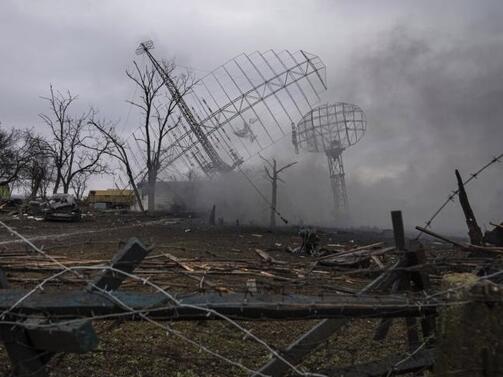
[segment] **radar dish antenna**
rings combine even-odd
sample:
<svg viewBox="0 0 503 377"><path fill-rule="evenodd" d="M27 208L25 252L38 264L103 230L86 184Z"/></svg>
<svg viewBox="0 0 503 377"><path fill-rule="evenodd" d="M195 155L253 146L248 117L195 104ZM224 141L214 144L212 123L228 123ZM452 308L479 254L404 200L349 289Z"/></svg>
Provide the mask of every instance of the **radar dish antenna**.
<svg viewBox="0 0 503 377"><path fill-rule="evenodd" d="M292 127L292 141L296 150L300 149L310 152L323 153L328 157L329 173L334 202L334 213L337 220L343 220L348 218L349 214L348 198L345 181L345 175L342 157L343 151L355 144L363 137L367 128L367 122L365 114L359 106L352 104L340 102L332 104L325 104L317 107L306 113L298 123L296 127Z"/></svg>

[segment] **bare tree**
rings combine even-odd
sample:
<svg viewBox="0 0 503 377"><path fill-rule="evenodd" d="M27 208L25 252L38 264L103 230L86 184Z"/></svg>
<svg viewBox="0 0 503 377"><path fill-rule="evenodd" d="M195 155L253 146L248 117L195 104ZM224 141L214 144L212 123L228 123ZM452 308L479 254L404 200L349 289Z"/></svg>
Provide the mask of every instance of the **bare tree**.
<svg viewBox="0 0 503 377"><path fill-rule="evenodd" d="M293 162L289 163L282 167L278 169L276 159L272 159L272 163L261 156L260 157L270 166L271 172L266 165L264 167L265 171L268 178L271 182L272 186L271 200L270 223L270 227L273 228L276 226L277 201L277 181L285 182L279 177L279 174L293 165L297 164L297 162Z"/></svg>
<svg viewBox="0 0 503 377"><path fill-rule="evenodd" d="M53 181L54 168L52 162L49 145L45 139L40 136L34 134L32 130L26 130L23 135L27 148L29 160L23 170L23 179L29 187L29 198L33 199L39 195L45 197L48 187Z"/></svg>
<svg viewBox="0 0 503 377"><path fill-rule="evenodd" d="M134 82L140 91L139 99L127 102L139 109L142 115L142 123L139 131L134 134L136 140L141 146L146 160L146 175L148 187L148 212L155 212L155 192L158 173L162 166L167 155L166 142L169 132L180 124L181 116L177 111L178 102L191 90L195 83L193 76L188 72L179 75L175 74L176 68L175 61L163 62L163 68L165 72L174 82L181 96L174 99L166 89L162 78L154 67L147 65L140 67L135 61L133 71L126 71L127 77Z"/></svg>
<svg viewBox="0 0 503 377"><path fill-rule="evenodd" d="M23 171L30 162L29 146L26 140L23 136L23 131L13 128L9 130L4 129L0 127L0 186L4 186L9 185L18 181L22 178Z"/></svg>
<svg viewBox="0 0 503 377"><path fill-rule="evenodd" d="M109 145L109 141L92 133L86 122L95 115L93 108L75 117L70 114L70 108L78 98L68 91L64 94L54 90L51 84L49 97L42 97L49 102L50 114L39 114L51 132L51 139L49 143L49 148L55 169L55 179L53 191L55 193L62 187L64 193L68 193L71 187L72 181L81 174L94 174L102 172L106 169L106 165L101 159Z"/></svg>
<svg viewBox="0 0 503 377"><path fill-rule="evenodd" d="M119 137L116 133L115 127L112 125L107 125L106 122L102 122L95 120L91 120L89 123L93 126L109 141L111 146L104 152L108 155L115 158L119 162L126 172L130 186L133 190L136 200L141 211L144 212L144 209L139 189L136 182L138 177L134 175L129 156L131 152L127 146L126 142Z"/></svg>
<svg viewBox="0 0 503 377"><path fill-rule="evenodd" d="M87 189L88 185L88 181L92 174L88 172L83 172L78 174L77 174L71 182L71 187L74 193L77 200L82 200L85 192Z"/></svg>

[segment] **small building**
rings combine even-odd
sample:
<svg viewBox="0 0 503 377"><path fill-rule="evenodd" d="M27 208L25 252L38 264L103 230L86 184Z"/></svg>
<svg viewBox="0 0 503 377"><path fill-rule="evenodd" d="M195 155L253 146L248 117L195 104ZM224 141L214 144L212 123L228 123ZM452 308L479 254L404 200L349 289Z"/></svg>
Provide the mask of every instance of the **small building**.
<svg viewBox="0 0 503 377"><path fill-rule="evenodd" d="M95 208L100 209L128 209L132 207L135 203L135 199L134 190L106 189L104 190L90 190L86 201Z"/></svg>

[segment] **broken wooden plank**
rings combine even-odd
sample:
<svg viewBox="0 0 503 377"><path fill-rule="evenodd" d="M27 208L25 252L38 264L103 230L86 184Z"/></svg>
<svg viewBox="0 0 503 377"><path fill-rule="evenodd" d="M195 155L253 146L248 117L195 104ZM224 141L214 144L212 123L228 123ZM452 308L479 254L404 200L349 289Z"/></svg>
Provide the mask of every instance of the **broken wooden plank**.
<svg viewBox="0 0 503 377"><path fill-rule="evenodd" d="M195 270L191 267L185 263L181 262L178 258L168 253L163 253L163 255L169 259L174 262L185 270L190 272L194 272Z"/></svg>
<svg viewBox="0 0 503 377"><path fill-rule="evenodd" d="M445 242L459 247L465 251L471 251L476 250L485 251L497 254L503 254L503 248L495 247L489 247L470 244L466 244L455 241L448 238L444 236L427 229L416 225L416 229L433 237L441 240Z"/></svg>
<svg viewBox="0 0 503 377"><path fill-rule="evenodd" d="M465 218L466 223L468 227L468 231L471 244L481 246L483 239L482 231L478 225L474 214L468 199L464 186L463 181L458 170L456 168L455 173L458 185L458 196Z"/></svg>
<svg viewBox="0 0 503 377"><path fill-rule="evenodd" d="M379 243L374 243L369 245L363 246L358 247L353 249L335 253L332 253L328 255L324 255L316 259L317 261L321 261L327 259L333 258L337 256L337 257L355 254L358 252L362 252L362 254L369 253L373 251L378 251L376 250L370 250L372 249L380 247L384 245L384 242L377 242ZM379 249L382 250L384 249Z"/></svg>
<svg viewBox="0 0 503 377"><path fill-rule="evenodd" d="M458 247L465 250L468 248L467 245L461 243L450 239L446 237L434 232L430 230L420 226L416 226L415 228L420 231L440 240Z"/></svg>
<svg viewBox="0 0 503 377"><path fill-rule="evenodd" d="M268 263L281 264L287 264L287 262L277 260L269 254L263 250L256 248L255 251L264 261Z"/></svg>
<svg viewBox="0 0 503 377"><path fill-rule="evenodd" d="M348 319L334 319L330 320L324 320L320 322L289 345L285 350L280 351L280 355L286 360L293 365L297 365L306 355L313 351L313 345L320 344L326 342L331 336L349 323ZM258 370L252 377L256 377L264 375L269 376L281 376L290 371L290 366L285 363L277 357L275 357Z"/></svg>

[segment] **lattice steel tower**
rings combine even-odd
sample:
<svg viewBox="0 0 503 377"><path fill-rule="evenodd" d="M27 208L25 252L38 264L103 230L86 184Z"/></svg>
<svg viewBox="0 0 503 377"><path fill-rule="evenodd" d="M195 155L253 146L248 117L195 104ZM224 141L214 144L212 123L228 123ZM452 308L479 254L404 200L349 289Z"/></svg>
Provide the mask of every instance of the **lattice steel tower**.
<svg viewBox="0 0 503 377"><path fill-rule="evenodd" d="M297 126L292 125L292 141L297 152L300 148L310 152L325 153L328 159L329 173L334 202L334 213L336 220L340 221L349 218L348 197L345 182L345 174L342 157L343 151L360 140L366 131L367 123L365 115L361 108L355 105L347 103L336 103L318 106L303 116Z"/></svg>

